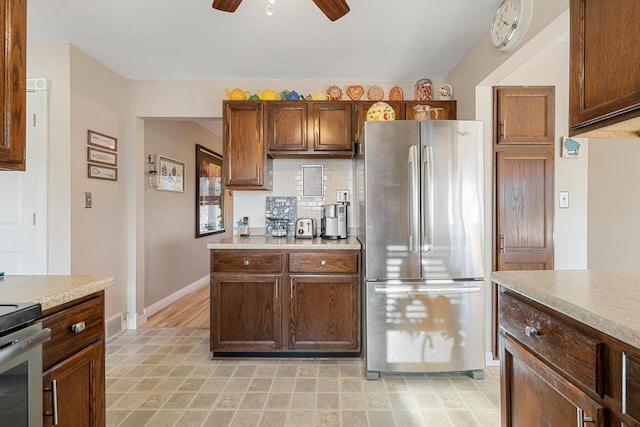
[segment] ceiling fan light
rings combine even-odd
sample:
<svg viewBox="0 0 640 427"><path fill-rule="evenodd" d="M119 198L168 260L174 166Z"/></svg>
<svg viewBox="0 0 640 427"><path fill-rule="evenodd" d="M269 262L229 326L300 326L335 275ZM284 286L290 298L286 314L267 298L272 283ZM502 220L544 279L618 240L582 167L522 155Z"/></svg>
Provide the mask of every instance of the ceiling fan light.
<svg viewBox="0 0 640 427"><path fill-rule="evenodd" d="M268 4L271 5L275 4L276 2L276 0L268 0Z"/></svg>
<svg viewBox="0 0 640 427"><path fill-rule="evenodd" d="M265 9L265 11L268 16L272 16L274 12L273 6L270 4L268 4Z"/></svg>

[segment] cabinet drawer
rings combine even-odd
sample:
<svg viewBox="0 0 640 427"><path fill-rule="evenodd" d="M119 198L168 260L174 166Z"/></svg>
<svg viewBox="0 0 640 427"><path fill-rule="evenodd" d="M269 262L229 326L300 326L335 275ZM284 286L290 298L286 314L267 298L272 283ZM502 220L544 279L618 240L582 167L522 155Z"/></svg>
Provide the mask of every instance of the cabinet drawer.
<svg viewBox="0 0 640 427"><path fill-rule="evenodd" d="M545 361L563 371L585 386L599 394L603 395L603 384L601 376L603 365L603 343L585 334L573 327L505 293L500 293L499 300L499 320L501 329L516 339Z"/></svg>
<svg viewBox="0 0 640 427"><path fill-rule="evenodd" d="M254 273L269 272L280 273L282 268L282 257L280 253L260 253L245 251L225 251L213 251L211 255L211 266L213 272L249 272Z"/></svg>
<svg viewBox="0 0 640 427"><path fill-rule="evenodd" d="M289 272L300 273L357 273L358 269L359 257L357 252L325 252L319 253L297 252L289 254Z"/></svg>
<svg viewBox="0 0 640 427"><path fill-rule="evenodd" d="M51 328L51 339L43 344L43 366L45 370L99 339L103 339L104 333L104 297L96 297L46 317L42 319L43 328Z"/></svg>

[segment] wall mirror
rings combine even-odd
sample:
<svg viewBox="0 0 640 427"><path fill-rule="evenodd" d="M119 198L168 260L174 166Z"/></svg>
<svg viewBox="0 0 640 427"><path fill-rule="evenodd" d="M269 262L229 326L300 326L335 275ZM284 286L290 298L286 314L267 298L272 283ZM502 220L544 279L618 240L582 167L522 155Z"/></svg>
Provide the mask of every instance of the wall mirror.
<svg viewBox="0 0 640 427"><path fill-rule="evenodd" d="M222 187L222 156L200 145L196 145L196 237L201 237L225 231L224 206L224 195Z"/></svg>

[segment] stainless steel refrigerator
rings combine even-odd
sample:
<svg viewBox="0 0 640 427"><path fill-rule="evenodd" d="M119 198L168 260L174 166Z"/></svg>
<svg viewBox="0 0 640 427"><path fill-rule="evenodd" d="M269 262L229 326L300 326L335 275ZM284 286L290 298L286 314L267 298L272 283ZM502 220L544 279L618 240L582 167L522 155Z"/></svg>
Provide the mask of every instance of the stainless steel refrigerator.
<svg viewBox="0 0 640 427"><path fill-rule="evenodd" d="M367 378L377 379L381 372L422 373L429 372L467 371L475 378L482 377L485 364L484 335L484 202L482 123L473 121L408 121L366 122L354 164L354 208L356 235L363 245L364 305L364 342Z"/></svg>

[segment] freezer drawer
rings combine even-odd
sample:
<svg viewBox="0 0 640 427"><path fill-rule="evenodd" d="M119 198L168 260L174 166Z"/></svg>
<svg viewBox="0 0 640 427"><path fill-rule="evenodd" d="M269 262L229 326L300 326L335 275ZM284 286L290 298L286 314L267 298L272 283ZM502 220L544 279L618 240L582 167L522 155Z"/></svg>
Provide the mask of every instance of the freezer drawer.
<svg viewBox="0 0 640 427"><path fill-rule="evenodd" d="M366 282L366 369L368 378L377 378L380 372L418 373L460 371L472 371L474 377L481 376L485 361L484 348L483 281L456 282L443 281L436 283L405 282L401 283Z"/></svg>

